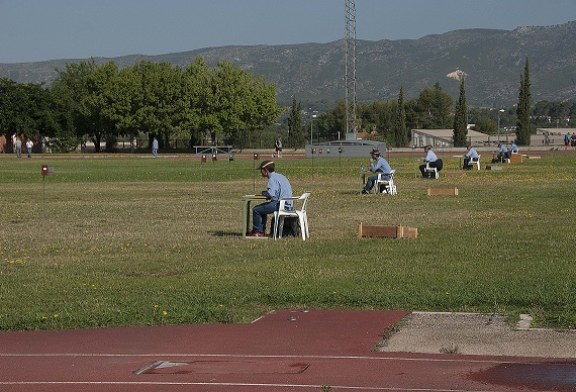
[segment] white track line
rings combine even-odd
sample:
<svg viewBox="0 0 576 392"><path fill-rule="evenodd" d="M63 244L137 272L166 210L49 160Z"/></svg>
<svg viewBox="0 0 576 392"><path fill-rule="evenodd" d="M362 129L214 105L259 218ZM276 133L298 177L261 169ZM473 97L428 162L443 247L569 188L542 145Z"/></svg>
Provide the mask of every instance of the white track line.
<svg viewBox="0 0 576 392"><path fill-rule="evenodd" d="M138 354L124 353L0 353L0 357L12 358L23 357L21 358L34 357L92 357L96 358L115 357L140 357L144 358L157 357L173 357L186 358L190 357L215 358L237 358L254 359L261 358L268 359L272 358L277 359L309 359L360 360L383 361L394 361L443 363L447 362L466 363L507 364L511 363L518 364L536 364L544 362L540 360L532 361L527 361L522 357L520 361L489 359L491 360L456 358L424 358L377 356L347 356L325 355L256 355L234 354L217 354L195 353L142 353Z"/></svg>
<svg viewBox="0 0 576 392"><path fill-rule="evenodd" d="M313 388L317 389L322 387L322 385L292 384L267 384L245 383L213 383L191 382L0 382L0 385L93 385L122 385L127 386L131 385L140 386L152 385L163 386L210 386L249 387L255 388L260 387L268 388L272 387L283 388ZM332 385L329 387L339 390L362 390L385 391L400 391L423 392L500 392L496 390L473 390L451 389L417 388L391 387L376 387L354 386L346 386Z"/></svg>

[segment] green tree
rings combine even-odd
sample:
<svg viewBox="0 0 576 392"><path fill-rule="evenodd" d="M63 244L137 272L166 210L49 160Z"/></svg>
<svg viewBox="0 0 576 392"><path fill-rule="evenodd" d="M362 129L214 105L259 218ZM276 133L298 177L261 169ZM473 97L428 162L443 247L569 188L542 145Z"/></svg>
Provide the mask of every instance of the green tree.
<svg viewBox="0 0 576 392"><path fill-rule="evenodd" d="M35 128L36 124L32 111L33 107L32 102L36 94L39 94L34 85L30 84L19 84L13 81L6 79L0 79L0 127L7 135L16 133L20 134L31 128Z"/></svg>
<svg viewBox="0 0 576 392"><path fill-rule="evenodd" d="M420 94L417 100L418 124L418 127L428 129L439 129L448 128L451 126L450 115L452 103L452 99L449 94L442 89L439 83L436 83L432 88L426 87Z"/></svg>
<svg viewBox="0 0 576 392"><path fill-rule="evenodd" d="M137 85L132 105L132 110L134 114L132 125L143 131L148 132L150 140L153 135L158 135L161 146L169 146L171 136L179 133L180 127L183 122L182 103L182 80L180 68L174 67L167 63L158 64L148 61L141 61L133 67L135 81Z"/></svg>
<svg viewBox="0 0 576 392"><path fill-rule="evenodd" d="M302 125L301 110L301 103L293 96L292 104L290 109L290 113L288 119L288 147L295 148L302 147L305 143L304 130Z"/></svg>
<svg viewBox="0 0 576 392"><path fill-rule="evenodd" d="M497 122L492 119L488 117L483 116L478 118L475 122L475 124L474 129L479 132L490 135L496 135L497 133Z"/></svg>
<svg viewBox="0 0 576 392"><path fill-rule="evenodd" d="M195 143L208 138L214 143L224 140L228 143L238 144L242 147L247 147L251 141L254 131L260 132L274 123L283 110L276 104L276 90L274 85L266 83L262 77L255 78L245 71L235 67L230 63L222 62L212 69L205 64L204 59L200 57L184 70L182 83L183 87L182 107L183 119L182 127L190 132L191 141Z"/></svg>
<svg viewBox="0 0 576 392"><path fill-rule="evenodd" d="M274 123L278 118L282 110L276 103L276 90L274 86L266 83L262 77L255 78L245 71L234 66L227 62L220 62L215 70L213 83L214 83L213 91L217 91L216 110L218 120L214 132L222 134L226 139L238 141L246 138L246 134L254 130L261 133L265 127Z"/></svg>
<svg viewBox="0 0 576 392"><path fill-rule="evenodd" d="M91 131L92 139L95 145L96 152L100 152L100 143L105 140L106 146L106 150L111 151L117 143L118 131L117 125L126 114L120 107L120 103L126 96L120 92L120 80L118 68L112 61L96 67L87 77L87 93L81 99L81 104L80 109L82 114L91 126Z"/></svg>
<svg viewBox="0 0 576 392"><path fill-rule="evenodd" d="M465 79L466 78L462 77L460 83L460 90L459 99L456 105L453 126L453 131L454 147L461 147L466 146L467 142L467 126L468 122L467 115L467 109L465 87Z"/></svg>
<svg viewBox="0 0 576 392"><path fill-rule="evenodd" d="M526 57L524 71L521 77L517 110L516 109L517 119L516 137L518 145L530 145L530 127L531 105L531 86L529 70L529 63Z"/></svg>
<svg viewBox="0 0 576 392"><path fill-rule="evenodd" d="M57 96L49 90L38 84L31 83L27 84L19 84L7 79L0 79L0 134L10 135L15 133L24 135L35 140L38 146L38 135L52 137L56 135L64 137L72 132L70 113L65 105L62 105ZM8 138L8 150L11 150L11 138Z"/></svg>
<svg viewBox="0 0 576 392"><path fill-rule="evenodd" d="M379 140L388 140L389 144L393 144L391 141L394 136L391 133L394 127L394 118L396 114L396 107L397 103L393 101L386 102L382 101L376 101L365 104L359 103L357 106L357 114L359 119L357 122L363 130L369 132L376 131L376 136L370 136L370 139Z"/></svg>
<svg viewBox="0 0 576 392"><path fill-rule="evenodd" d="M401 87L398 98L397 106L395 115L394 120L394 124L392 134L392 145L396 147L404 147L408 145L409 139L407 130L406 125L406 113L404 101L404 95L403 88Z"/></svg>
<svg viewBox="0 0 576 392"><path fill-rule="evenodd" d="M190 136L191 144L201 144L210 135L210 131L218 126L218 115L216 107L217 105L218 93L213 87L213 76L211 70L202 57L199 57L183 71L183 97L182 102L183 128L189 130Z"/></svg>
<svg viewBox="0 0 576 392"><path fill-rule="evenodd" d="M89 77L94 72L97 67L94 59L77 63L70 63L66 64L64 70L57 70L58 76L52 86L53 93L58 97L61 102L69 108L74 126L74 132L78 140L82 140L85 135L91 135L94 127L91 119L85 115L90 111L84 106L85 102L85 98L89 93ZM96 148L99 149L100 144L96 144Z"/></svg>

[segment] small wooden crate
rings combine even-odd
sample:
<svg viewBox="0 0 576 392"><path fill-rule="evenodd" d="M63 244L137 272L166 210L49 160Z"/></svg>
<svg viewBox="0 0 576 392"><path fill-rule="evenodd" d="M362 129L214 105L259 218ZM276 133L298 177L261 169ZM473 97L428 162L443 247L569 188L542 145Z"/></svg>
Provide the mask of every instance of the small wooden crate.
<svg viewBox="0 0 576 392"><path fill-rule="evenodd" d="M487 165L486 168L486 170L491 171L500 171L502 170L502 166Z"/></svg>
<svg viewBox="0 0 576 392"><path fill-rule="evenodd" d="M430 196L438 196L436 195L445 196L458 196L458 188L454 187L456 188L428 188L427 191L427 195Z"/></svg>
<svg viewBox="0 0 576 392"><path fill-rule="evenodd" d="M510 163L522 163L523 161L523 156L520 154L511 154L510 157Z"/></svg>
<svg viewBox="0 0 576 392"><path fill-rule="evenodd" d="M417 228L414 228L402 226L372 226L364 225L360 222L358 232L358 238L369 237L392 238L417 238Z"/></svg>

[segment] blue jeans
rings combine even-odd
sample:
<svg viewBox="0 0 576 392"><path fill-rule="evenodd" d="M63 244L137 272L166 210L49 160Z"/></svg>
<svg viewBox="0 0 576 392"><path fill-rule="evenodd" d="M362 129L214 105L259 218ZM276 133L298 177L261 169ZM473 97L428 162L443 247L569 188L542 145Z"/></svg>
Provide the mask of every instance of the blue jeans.
<svg viewBox="0 0 576 392"><path fill-rule="evenodd" d="M366 192L370 192L374 185L378 177L377 175L373 176L370 176L368 179L364 189ZM384 180L390 180L390 175L384 174L382 174L381 178Z"/></svg>
<svg viewBox="0 0 576 392"><path fill-rule="evenodd" d="M260 204L253 208L253 230L260 232L265 232L265 230L267 219L267 215L273 213L278 210L279 205L279 201L271 201L264 203Z"/></svg>

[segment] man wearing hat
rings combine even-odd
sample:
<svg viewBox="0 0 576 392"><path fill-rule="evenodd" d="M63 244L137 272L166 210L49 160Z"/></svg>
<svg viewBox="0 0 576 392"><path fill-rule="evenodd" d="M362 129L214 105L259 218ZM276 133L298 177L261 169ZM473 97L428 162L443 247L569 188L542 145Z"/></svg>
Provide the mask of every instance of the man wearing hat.
<svg viewBox="0 0 576 392"><path fill-rule="evenodd" d="M392 170L389 164L381 155L379 150L373 148L371 155L369 170L374 173L382 173L382 179L386 180L390 180ZM379 176L375 175L369 177L361 193L365 194L369 194Z"/></svg>
<svg viewBox="0 0 576 392"><path fill-rule="evenodd" d="M261 173L262 177L268 178L267 189L261 193L271 199L264 203L257 205L253 210L253 230L247 235L257 237L264 237L267 218L267 215L276 212L279 207L280 199L292 197L292 191L290 183L284 175L275 172L275 166L273 161L265 160L257 168ZM287 201L285 205L287 209L292 207L292 201Z"/></svg>

